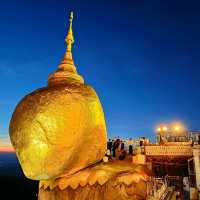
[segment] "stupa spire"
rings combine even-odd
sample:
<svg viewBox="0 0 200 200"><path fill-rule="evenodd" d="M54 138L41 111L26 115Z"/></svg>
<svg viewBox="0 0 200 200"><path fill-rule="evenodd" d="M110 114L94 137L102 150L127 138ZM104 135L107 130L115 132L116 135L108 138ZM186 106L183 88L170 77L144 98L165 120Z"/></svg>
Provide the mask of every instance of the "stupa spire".
<svg viewBox="0 0 200 200"><path fill-rule="evenodd" d="M73 12L70 13L69 23L70 21L68 33L65 39L67 46L66 52L64 57L60 65L59 64L59 69L61 69L69 71L76 73L76 68L74 64L72 53L72 44L74 43L74 39L72 27L73 16Z"/></svg>
<svg viewBox="0 0 200 200"><path fill-rule="evenodd" d="M70 51L71 51L72 45L74 42L73 30L72 26L73 18L73 11L72 13L71 11L69 20L70 24L69 28L68 33L65 40L67 45L67 50Z"/></svg>
<svg viewBox="0 0 200 200"><path fill-rule="evenodd" d="M78 74L73 60L72 51L72 45L74 42L73 30L72 26L73 18L73 12L70 13L69 22L69 27L68 32L66 36L65 41L67 46L65 54L59 66L58 67L57 71L50 75L48 79L48 83L49 85L53 85L63 83L76 82L80 83L84 83L84 81L82 77Z"/></svg>

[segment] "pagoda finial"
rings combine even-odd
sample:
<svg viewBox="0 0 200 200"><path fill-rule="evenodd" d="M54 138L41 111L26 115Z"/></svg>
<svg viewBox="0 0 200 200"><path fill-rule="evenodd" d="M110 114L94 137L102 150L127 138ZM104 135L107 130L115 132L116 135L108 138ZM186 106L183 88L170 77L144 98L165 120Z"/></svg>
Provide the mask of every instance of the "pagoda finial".
<svg viewBox="0 0 200 200"><path fill-rule="evenodd" d="M65 40L67 45L67 50L70 51L71 51L72 45L74 43L74 39L72 26L73 18L73 12L70 12L70 16L69 21L70 23L68 33Z"/></svg>
<svg viewBox="0 0 200 200"><path fill-rule="evenodd" d="M72 51L72 44L74 43L74 39L72 27L73 16L73 12L71 12L70 15L69 22L70 22L68 31L67 35L65 39L67 46L67 48L63 58L59 66L58 67L57 71L50 75L48 79L48 85L51 85L60 84L72 82L75 83L75 82L81 84L79 83L84 83L84 81L83 77L78 74L73 60Z"/></svg>
<svg viewBox="0 0 200 200"><path fill-rule="evenodd" d="M66 36L65 41L67 45L67 48L63 59L60 65L59 64L59 69L61 69L65 71L68 71L76 73L76 68L74 64L72 53L72 44L74 43L74 39L72 27L73 16L73 12L70 13L69 22L69 27L68 32Z"/></svg>

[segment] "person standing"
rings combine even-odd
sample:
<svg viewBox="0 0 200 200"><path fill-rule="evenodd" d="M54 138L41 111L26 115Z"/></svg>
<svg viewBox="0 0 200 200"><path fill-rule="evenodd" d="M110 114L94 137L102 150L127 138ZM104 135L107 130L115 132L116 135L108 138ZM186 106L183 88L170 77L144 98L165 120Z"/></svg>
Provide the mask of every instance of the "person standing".
<svg viewBox="0 0 200 200"><path fill-rule="evenodd" d="M132 138L129 138L128 142L127 142L129 149L129 155L132 155L133 153L133 142Z"/></svg>
<svg viewBox="0 0 200 200"><path fill-rule="evenodd" d="M107 143L107 149L110 150L111 153L112 147L112 142L110 138L109 141Z"/></svg>
<svg viewBox="0 0 200 200"><path fill-rule="evenodd" d="M113 152L113 157L117 156L116 155L116 151L118 148L120 144L120 139L119 139L115 140L115 141L112 148Z"/></svg>

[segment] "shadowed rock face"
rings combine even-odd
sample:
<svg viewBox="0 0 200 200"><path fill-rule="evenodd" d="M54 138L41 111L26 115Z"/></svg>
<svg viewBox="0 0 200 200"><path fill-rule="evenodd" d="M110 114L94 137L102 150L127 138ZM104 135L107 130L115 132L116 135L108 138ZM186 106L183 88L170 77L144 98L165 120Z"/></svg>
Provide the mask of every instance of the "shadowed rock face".
<svg viewBox="0 0 200 200"><path fill-rule="evenodd" d="M103 111L98 98L94 90L89 86L81 84L77 85L67 84L69 85L60 85L39 89L24 97L20 103L17 106L13 114L10 124L10 137L23 170L26 176L31 179L36 179L38 180L54 178L64 173L70 174L75 172L102 159L104 155L106 147L106 130Z"/></svg>

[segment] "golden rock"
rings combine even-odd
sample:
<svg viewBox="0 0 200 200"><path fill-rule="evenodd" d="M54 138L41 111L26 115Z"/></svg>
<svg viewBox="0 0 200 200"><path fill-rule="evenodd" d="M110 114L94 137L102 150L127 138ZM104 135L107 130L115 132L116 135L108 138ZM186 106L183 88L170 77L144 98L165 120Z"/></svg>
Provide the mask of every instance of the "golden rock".
<svg viewBox="0 0 200 200"><path fill-rule="evenodd" d="M106 127L102 107L98 97L93 88L85 84L83 78L78 74L73 60L71 51L74 40L72 28L72 24L73 14L71 14L70 21L70 27L66 38L67 48L65 55L57 71L50 75L48 79L48 86L37 90L26 96L19 102L12 116L9 129L11 141L16 151L16 154L21 165L24 173L28 178L38 180L53 179L63 174L70 175L101 160L105 154L106 146Z"/></svg>

